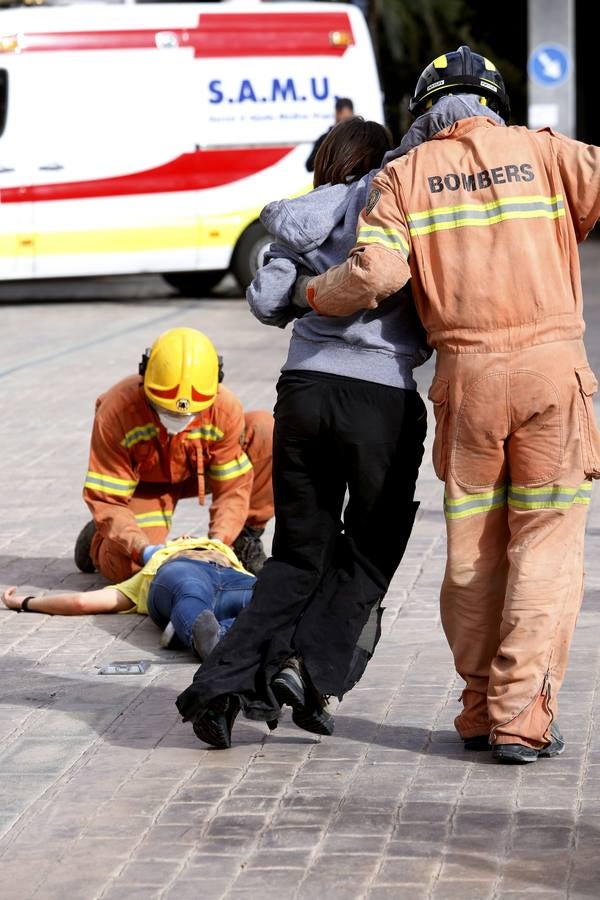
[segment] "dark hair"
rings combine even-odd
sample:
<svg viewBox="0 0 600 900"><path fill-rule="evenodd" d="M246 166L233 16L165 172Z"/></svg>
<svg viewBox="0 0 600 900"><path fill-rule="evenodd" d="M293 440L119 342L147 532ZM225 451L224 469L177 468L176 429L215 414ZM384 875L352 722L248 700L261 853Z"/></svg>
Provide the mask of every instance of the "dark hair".
<svg viewBox="0 0 600 900"><path fill-rule="evenodd" d="M340 112L344 109L350 109L353 113L354 109L353 101L349 98L345 97L340 97L336 99L335 108L335 112Z"/></svg>
<svg viewBox="0 0 600 900"><path fill-rule="evenodd" d="M321 145L315 158L314 179L314 188L327 184L346 184L357 180L374 168L380 166L384 153L392 147L389 133L385 127L373 121L365 121L361 116L356 116L339 123L333 127Z"/></svg>

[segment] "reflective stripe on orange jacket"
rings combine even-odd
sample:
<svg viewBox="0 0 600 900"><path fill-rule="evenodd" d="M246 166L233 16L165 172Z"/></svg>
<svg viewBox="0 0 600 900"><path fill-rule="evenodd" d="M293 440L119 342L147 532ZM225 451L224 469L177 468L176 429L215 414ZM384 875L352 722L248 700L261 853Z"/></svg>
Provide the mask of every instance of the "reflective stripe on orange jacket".
<svg viewBox="0 0 600 900"><path fill-rule="evenodd" d="M199 502L203 504L205 493L204 476L209 477L212 496L210 512L210 535L230 544L242 529L247 517L252 486L252 466L242 447L244 439L244 412L240 400L228 389L220 384L215 404L198 415L186 430L177 435L169 436L146 400L140 376L130 376L117 384L98 399L91 441L89 467L85 480L83 496L102 535L116 542L136 561L149 540L128 507L139 483L176 484L197 476Z"/></svg>
<svg viewBox="0 0 600 900"><path fill-rule="evenodd" d="M582 301L577 243L584 239L600 215L600 149L582 144L546 129L535 132L522 127L503 127L482 116L460 120L388 166L374 179L371 200L359 219L356 245L345 263L310 281L307 294L310 304L323 315L347 315L361 309L374 308L412 277L413 296L431 346L453 351L504 351L546 342L579 338L583 332Z"/></svg>

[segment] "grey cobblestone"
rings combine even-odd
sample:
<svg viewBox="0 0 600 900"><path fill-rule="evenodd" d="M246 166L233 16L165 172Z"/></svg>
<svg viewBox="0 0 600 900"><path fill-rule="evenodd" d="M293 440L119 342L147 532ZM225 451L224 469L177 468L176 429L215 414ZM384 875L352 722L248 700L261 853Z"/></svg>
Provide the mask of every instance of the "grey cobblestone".
<svg viewBox="0 0 600 900"><path fill-rule="evenodd" d="M180 721L172 701L196 670L192 657L160 649L153 623L135 616L53 618L0 611L0 900L243 900L454 900L508 900L531 896L552 900L597 897L600 874L600 739L599 735L600 515L597 496L592 503L587 548L587 591L562 698L561 725L569 744L565 756L524 769L493 766L489 754L465 753L452 728L460 690L438 620L438 590L444 567L444 525L440 504L442 489L426 461L418 491L422 504L407 555L387 597L383 640L365 678L338 708L336 734L323 740L296 730L288 719L271 735L262 723L239 722L233 749L220 753L207 750ZM189 302L166 296L156 278L81 283L77 302L24 303L19 300L48 296L60 301L65 284L0 287L0 298L16 301L3 306L0 376L3 427L0 478L4 514L0 529L0 584L18 584L29 590L88 589L103 583L101 577L76 573L72 560L73 541L88 516L79 496L95 397L136 366L141 351L162 328L184 323L205 329L225 355L226 379L248 407L272 406L276 373L285 353L287 334L264 332L227 286L221 299ZM592 366L600 370L600 256L597 243L582 249L588 306L588 344ZM154 660L145 676L99 678L96 667L110 659L143 658ZM207 522L206 510L187 500L177 509L174 532L203 531ZM23 410L35 410L36 428L23 428ZM431 363L418 376L425 389L431 376Z"/></svg>

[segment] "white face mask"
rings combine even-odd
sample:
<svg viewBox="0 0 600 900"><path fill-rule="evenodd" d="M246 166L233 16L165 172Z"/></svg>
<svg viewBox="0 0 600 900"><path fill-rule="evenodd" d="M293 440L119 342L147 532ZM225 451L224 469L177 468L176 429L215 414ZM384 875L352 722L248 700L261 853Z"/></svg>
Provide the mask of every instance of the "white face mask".
<svg viewBox="0 0 600 900"><path fill-rule="evenodd" d="M169 435L175 435L183 431L193 420L196 417L195 414L189 415L185 415L174 413L155 407L156 412L161 423Z"/></svg>

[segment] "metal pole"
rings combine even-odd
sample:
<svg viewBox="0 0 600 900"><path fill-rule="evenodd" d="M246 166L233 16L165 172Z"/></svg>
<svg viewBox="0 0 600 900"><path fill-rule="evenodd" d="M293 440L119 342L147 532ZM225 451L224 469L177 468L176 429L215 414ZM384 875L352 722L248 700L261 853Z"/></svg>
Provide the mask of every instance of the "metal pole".
<svg viewBox="0 0 600 900"><path fill-rule="evenodd" d="M571 137L575 137L575 8L574 0L528 0L528 39L529 51L528 74L528 123L531 128L550 126Z"/></svg>

